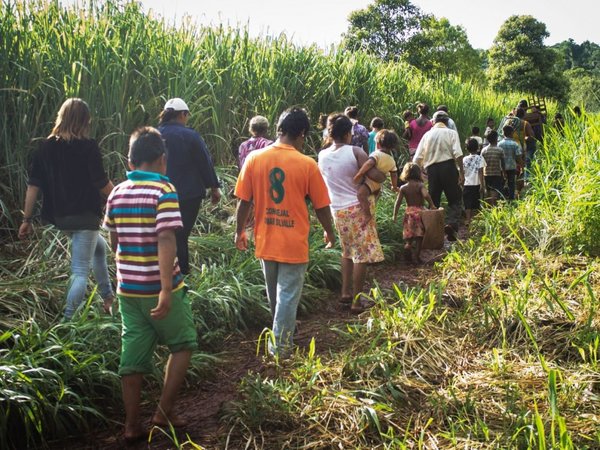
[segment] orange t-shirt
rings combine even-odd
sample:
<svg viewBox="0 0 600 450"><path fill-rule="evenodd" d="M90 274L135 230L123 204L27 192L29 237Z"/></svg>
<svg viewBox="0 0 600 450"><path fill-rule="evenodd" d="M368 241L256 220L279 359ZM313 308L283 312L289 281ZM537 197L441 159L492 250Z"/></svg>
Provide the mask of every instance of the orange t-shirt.
<svg viewBox="0 0 600 450"><path fill-rule="evenodd" d="M316 162L293 147L278 141L267 148L250 153L239 175L235 189L235 196L246 201L253 201L255 209L255 228L254 233L256 256L261 259L287 263L308 263L308 238L310 226L306 198L310 199L315 209L327 207L330 203L328 192Z"/></svg>

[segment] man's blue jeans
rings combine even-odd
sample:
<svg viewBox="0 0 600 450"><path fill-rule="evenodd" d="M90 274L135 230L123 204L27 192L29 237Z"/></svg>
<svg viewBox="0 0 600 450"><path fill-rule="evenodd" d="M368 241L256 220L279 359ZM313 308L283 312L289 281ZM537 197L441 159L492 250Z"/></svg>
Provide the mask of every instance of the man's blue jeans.
<svg viewBox="0 0 600 450"><path fill-rule="evenodd" d="M71 275L64 313L65 319L71 319L73 315L82 302L85 296L88 280L90 268L93 270L95 279L98 284L98 291L102 298L106 299L114 296L110 281L106 259L107 253L107 244L104 238L99 234L99 230L78 230L74 231L64 231L71 239Z"/></svg>
<svg viewBox="0 0 600 450"><path fill-rule="evenodd" d="M271 354L287 354L291 351L293 344L293 335L295 331L297 309L301 295L306 270L309 263L295 264L283 263L261 259L261 264L265 278L268 298L273 319L273 331L275 343L269 342L269 350Z"/></svg>

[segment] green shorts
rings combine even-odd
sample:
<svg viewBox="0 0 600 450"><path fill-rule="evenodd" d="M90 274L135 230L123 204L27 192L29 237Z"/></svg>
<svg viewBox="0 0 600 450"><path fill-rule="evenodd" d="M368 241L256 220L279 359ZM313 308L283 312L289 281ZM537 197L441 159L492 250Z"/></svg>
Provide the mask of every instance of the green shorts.
<svg viewBox="0 0 600 450"><path fill-rule="evenodd" d="M156 320L151 318L150 311L158 304L158 297L148 298L140 298L118 295L119 302L122 319L122 344L119 375L125 375L152 372L153 368L152 360L156 344L166 345L172 354L184 350L197 350L197 335L192 316L191 307L184 288L172 293L171 308L166 318Z"/></svg>

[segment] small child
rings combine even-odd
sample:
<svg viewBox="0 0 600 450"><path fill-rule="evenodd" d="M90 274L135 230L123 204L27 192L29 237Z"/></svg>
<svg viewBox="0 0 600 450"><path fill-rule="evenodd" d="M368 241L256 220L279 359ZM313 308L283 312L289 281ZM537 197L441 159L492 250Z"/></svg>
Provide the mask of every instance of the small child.
<svg viewBox="0 0 600 450"><path fill-rule="evenodd" d="M486 122L486 128L484 132L483 141L483 145L485 146L489 144L488 138L487 138L489 134L492 130L495 130L495 122L493 118L489 117Z"/></svg>
<svg viewBox="0 0 600 450"><path fill-rule="evenodd" d="M486 163L484 170L484 177L488 194L491 198L494 204L502 192L504 184L503 171L504 173L504 153L502 149L497 146L498 138L498 133L494 130L492 130L488 133L487 138L489 145L482 150L481 155L484 159Z"/></svg>
<svg viewBox="0 0 600 450"><path fill-rule="evenodd" d="M384 121L378 117L374 117L370 124L371 131L369 134L368 145L369 143L369 154L372 154L376 149L375 136L380 130L384 128Z"/></svg>
<svg viewBox="0 0 600 450"><path fill-rule="evenodd" d="M432 199L422 180L422 173L420 167L414 163L410 162L405 164L400 178L405 184L400 187L394 208L393 219L396 222L398 211L403 199L406 198L406 206L403 224L403 238L405 242L405 257L416 264L421 263L420 254L423 237L425 233L425 228L421 216L421 212L424 208L424 202L427 201L430 209L435 209Z"/></svg>
<svg viewBox="0 0 600 450"><path fill-rule="evenodd" d="M376 194L381 190L381 184L374 181L365 176L368 171L374 167L384 173L390 172L391 181L393 190L397 192L398 186L397 187L398 180L396 163L392 154L393 149L397 148L399 144L399 138L394 131L383 129L378 132L375 137L376 149L369 157L354 177L354 182L359 183L364 179L358 189L357 196L366 218L366 224L371 218L369 195Z"/></svg>
<svg viewBox="0 0 600 450"><path fill-rule="evenodd" d="M471 135L467 140L466 144L467 143L469 139L475 139L478 143L478 153L480 152L483 146L483 140L479 135L480 131L480 127L475 126L473 127L472 128Z"/></svg>
<svg viewBox="0 0 600 450"><path fill-rule="evenodd" d="M486 166L486 162L484 158L478 154L479 144L477 140L472 138L467 140L467 149L470 154L463 159L464 173L464 179L463 200L466 216L466 225L469 225L474 215L480 208L480 203L481 195L485 192L484 169Z"/></svg>

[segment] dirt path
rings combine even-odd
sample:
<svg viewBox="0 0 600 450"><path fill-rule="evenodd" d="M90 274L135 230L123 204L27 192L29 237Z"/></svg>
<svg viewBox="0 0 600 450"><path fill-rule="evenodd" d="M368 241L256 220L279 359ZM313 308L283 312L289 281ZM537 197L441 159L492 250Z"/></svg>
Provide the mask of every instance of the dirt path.
<svg viewBox="0 0 600 450"><path fill-rule="evenodd" d="M177 410L192 424L184 431L178 432L177 437L180 444L189 440L207 449L222 449L229 429L220 421L223 406L237 397L237 385L247 373L254 372L266 375L272 374L274 367L261 356L257 356L257 341L261 330L254 330L242 335L231 335L223 345L227 352L223 358L223 362L216 367L214 377L198 386L189 387L181 395ZM358 319L337 302L337 296L333 292L330 298L326 299L318 312L299 318L298 329L295 341L300 348L307 348L312 338L315 338L317 353L327 352L336 346L337 334L330 329ZM431 277L433 263L445 253L441 251L424 251L422 255L425 264L417 267L401 262L386 263L370 267L367 276L369 281L376 280L382 289L391 289L394 283L402 282L409 285L424 284ZM121 436L122 428L116 421L113 426L93 434L87 442L79 440L63 441L52 447L58 449L117 449L126 448ZM150 444L144 442L126 447L132 449L151 449L162 450L176 447L173 438L155 429ZM150 417L155 406L155 402L143 405L142 417Z"/></svg>

